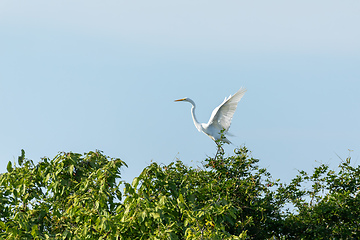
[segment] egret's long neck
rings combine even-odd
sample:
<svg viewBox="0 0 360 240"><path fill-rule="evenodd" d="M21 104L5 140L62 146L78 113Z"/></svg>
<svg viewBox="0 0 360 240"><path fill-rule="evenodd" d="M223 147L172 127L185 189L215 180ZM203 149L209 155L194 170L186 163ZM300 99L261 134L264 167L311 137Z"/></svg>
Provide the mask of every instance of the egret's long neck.
<svg viewBox="0 0 360 240"><path fill-rule="evenodd" d="M197 131L201 131L202 127L200 123L197 120L195 114L195 110L196 106L194 102L191 100L188 101L192 104L191 113L192 117L195 127L199 130Z"/></svg>

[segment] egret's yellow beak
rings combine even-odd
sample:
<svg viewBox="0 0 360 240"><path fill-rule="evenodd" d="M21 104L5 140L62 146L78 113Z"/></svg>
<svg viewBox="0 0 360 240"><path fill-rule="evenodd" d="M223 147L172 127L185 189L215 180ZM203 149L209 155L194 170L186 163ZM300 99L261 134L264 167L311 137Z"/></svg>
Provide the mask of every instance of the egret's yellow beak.
<svg viewBox="0 0 360 240"><path fill-rule="evenodd" d="M183 101L187 98L183 98L181 99L176 100L173 102Z"/></svg>

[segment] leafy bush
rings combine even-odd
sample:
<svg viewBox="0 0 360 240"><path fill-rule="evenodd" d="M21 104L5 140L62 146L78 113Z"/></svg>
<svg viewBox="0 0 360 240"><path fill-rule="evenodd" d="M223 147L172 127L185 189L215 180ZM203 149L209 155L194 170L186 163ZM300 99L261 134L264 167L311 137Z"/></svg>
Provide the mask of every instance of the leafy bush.
<svg viewBox="0 0 360 240"><path fill-rule="evenodd" d="M282 234L288 238L303 239L360 239L360 198L359 194L360 184L360 166L355 168L350 165L351 161L350 156L346 160L340 163L338 171L330 170L328 166L323 164L315 168L313 174L310 175L304 171L300 171L298 176L296 176L288 186L281 186L278 190L278 196L284 195L294 206L296 210L287 213ZM311 188L305 188L311 183Z"/></svg>
<svg viewBox="0 0 360 240"><path fill-rule="evenodd" d="M272 184L265 169L259 169L256 164L258 160L248 157L246 148L237 149L234 156L226 158L221 154L217 159L207 158L204 165L196 169L186 166L180 161L164 166L154 163L144 169L138 178L135 178L132 185L126 183L125 194L123 221L128 221L123 232L128 232L132 237L137 232L146 239L153 238L160 235L165 238L178 239L205 239L244 238L245 236L257 238L265 238L273 236L276 223L280 219L279 208L273 200L273 193L264 184ZM266 181L261 178L265 177Z"/></svg>
<svg viewBox="0 0 360 240"><path fill-rule="evenodd" d="M1 215L0 236L6 239L46 239L50 238L65 239L101 239L116 230L116 225L112 218L114 218L116 209L120 206L121 193L119 189L120 183L115 182L120 176L120 168L126 164L119 159L111 159L100 152L90 152L83 155L74 153L61 153L51 160L44 158L35 166L32 160L25 159L24 150L18 160L19 166L13 166L10 161L7 168L8 172L0 175L0 192L1 200L0 211Z"/></svg>
<svg viewBox="0 0 360 240"><path fill-rule="evenodd" d="M26 158L23 150L16 163L8 162L7 172L0 175L0 238L7 239L330 239L359 239L360 225L359 214L360 203L358 195L360 184L360 168L351 166L349 158L342 162L336 172L323 164L315 168L312 175L302 171L288 184L272 180L270 174L258 165L259 160L252 158L245 147L235 149L233 156L225 157L220 144L217 158L207 158L199 167L190 167L178 160L168 165L153 163L146 167L139 176L135 178L131 184L122 182L120 169L127 164L117 158L111 158L98 151L83 154L71 153L60 153L53 159L44 158L37 164ZM120 192L123 183L125 188Z"/></svg>

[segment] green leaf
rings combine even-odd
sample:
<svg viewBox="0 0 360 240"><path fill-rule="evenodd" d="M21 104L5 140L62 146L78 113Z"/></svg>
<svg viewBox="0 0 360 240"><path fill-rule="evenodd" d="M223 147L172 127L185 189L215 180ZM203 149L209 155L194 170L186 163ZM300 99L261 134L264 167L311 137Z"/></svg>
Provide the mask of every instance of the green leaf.
<svg viewBox="0 0 360 240"><path fill-rule="evenodd" d="M184 221L184 226L187 227L189 223L189 221L190 220L186 219Z"/></svg>
<svg viewBox="0 0 360 240"><path fill-rule="evenodd" d="M144 222L145 218L146 220L147 214L145 211L141 213L140 218L141 222Z"/></svg>
<svg viewBox="0 0 360 240"><path fill-rule="evenodd" d="M47 182L49 181L50 177L50 173L48 173L45 178L44 182L48 183Z"/></svg>
<svg viewBox="0 0 360 240"><path fill-rule="evenodd" d="M31 235L34 237L38 236L37 235L38 230L38 226L37 225L33 225L32 228Z"/></svg>
<svg viewBox="0 0 360 240"><path fill-rule="evenodd" d="M23 162L23 161L25 158L25 152L22 148L21 150L21 156L18 157L18 164L21 166Z"/></svg>
<svg viewBox="0 0 360 240"><path fill-rule="evenodd" d="M70 236L71 235L69 231L67 230L65 230L62 235L62 239L66 239L68 235Z"/></svg>
<svg viewBox="0 0 360 240"><path fill-rule="evenodd" d="M70 165L69 167L69 171L70 175L72 175L74 171L74 165Z"/></svg>
<svg viewBox="0 0 360 240"><path fill-rule="evenodd" d="M132 187L135 188L137 187L139 181L138 177L135 177L132 183Z"/></svg>
<svg viewBox="0 0 360 240"><path fill-rule="evenodd" d="M11 161L9 161L7 165L7 170L8 172L12 172L12 170L13 170Z"/></svg>
<svg viewBox="0 0 360 240"><path fill-rule="evenodd" d="M160 218L160 214L158 213L151 213L152 217L155 219L159 219Z"/></svg>
<svg viewBox="0 0 360 240"><path fill-rule="evenodd" d="M182 194L179 194L179 198L178 199L181 203L185 204L185 202Z"/></svg>
<svg viewBox="0 0 360 240"><path fill-rule="evenodd" d="M160 206L164 206L166 201L166 196L161 196L159 200L159 204Z"/></svg>

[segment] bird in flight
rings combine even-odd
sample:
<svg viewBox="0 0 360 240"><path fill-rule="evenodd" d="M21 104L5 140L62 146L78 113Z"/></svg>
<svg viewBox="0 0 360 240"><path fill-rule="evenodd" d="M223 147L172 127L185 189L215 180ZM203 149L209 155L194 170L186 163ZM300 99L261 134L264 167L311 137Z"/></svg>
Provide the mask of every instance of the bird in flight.
<svg viewBox="0 0 360 240"><path fill-rule="evenodd" d="M182 101L192 103L191 113L194 124L198 131L204 133L210 137L214 141L220 140L226 143L231 143L224 135L228 132L233 116L237 107L238 103L241 99L247 90L244 88L240 88L232 97L231 95L222 102L219 106L214 109L208 122L209 123L199 123L196 118L195 114L195 110L196 106L193 100L189 98L183 98L174 101L178 102Z"/></svg>

